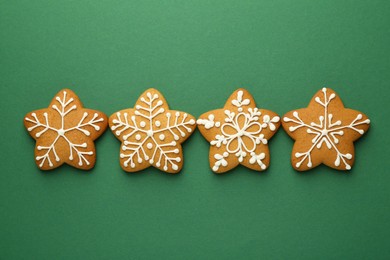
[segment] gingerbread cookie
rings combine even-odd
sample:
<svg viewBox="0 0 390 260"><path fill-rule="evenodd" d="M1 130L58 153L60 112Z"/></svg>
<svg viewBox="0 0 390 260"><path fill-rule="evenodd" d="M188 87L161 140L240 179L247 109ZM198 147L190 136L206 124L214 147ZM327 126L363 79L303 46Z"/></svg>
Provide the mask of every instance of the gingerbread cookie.
<svg viewBox="0 0 390 260"><path fill-rule="evenodd" d="M277 131L280 125L280 119L278 115L271 111L257 108L254 100L250 93L244 89L237 89L230 97L223 108L207 112L201 116L197 121L198 127L201 133L210 144L209 159L211 169L217 173L222 173L230 170L241 164L253 170L262 171L269 167L270 159L270 155L268 147L268 141Z"/></svg>
<svg viewBox="0 0 390 260"><path fill-rule="evenodd" d="M76 94L67 88L59 92L53 99L48 108L37 110L27 114L24 119L24 124L28 132L36 141L35 156L35 160L38 167L43 170L50 170L56 168L65 163L80 169L87 170L93 168L95 163L96 157L95 147L93 141L101 135L105 130L107 126L107 118L104 113L94 110L84 108Z"/></svg>
<svg viewBox="0 0 390 260"><path fill-rule="evenodd" d="M194 117L186 113L178 111L170 110L166 101L161 93L154 89L149 89L142 94L136 103L135 108L124 109L111 115L109 119L109 124L112 131L118 139L122 142L120 150L120 164L123 169L128 172L134 172L142 170L152 165L161 170L170 173L178 173L181 169L183 165L183 157L181 145L192 133L196 126Z"/></svg>
<svg viewBox="0 0 390 260"><path fill-rule="evenodd" d="M335 92L328 88L324 88L315 94L307 108L290 111L283 118L283 127L290 137L295 140L291 158L292 166L299 171L305 171L313 168L322 163L337 170L350 170L354 162L354 147L353 142L362 136L368 130L370 122L366 115L358 111L345 108L341 100Z"/></svg>

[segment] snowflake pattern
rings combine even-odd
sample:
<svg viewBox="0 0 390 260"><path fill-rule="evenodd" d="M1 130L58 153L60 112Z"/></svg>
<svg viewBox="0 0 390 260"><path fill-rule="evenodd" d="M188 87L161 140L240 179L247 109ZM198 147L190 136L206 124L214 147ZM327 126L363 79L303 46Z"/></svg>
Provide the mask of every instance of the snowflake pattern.
<svg viewBox="0 0 390 260"><path fill-rule="evenodd" d="M59 92L52 101L48 108L31 112L24 118L25 126L30 134L37 142L36 146L35 159L37 164L41 169L46 170L56 168L65 162L75 167L83 169L89 169L93 167L95 162L95 157L93 156L95 152L93 141L103 133L107 125L107 119L105 115L98 111L83 108L77 96L71 90L65 89Z"/></svg>
<svg viewBox="0 0 390 260"><path fill-rule="evenodd" d="M272 111L257 108L253 98L245 89L239 89L233 93L226 103L223 109L213 110L202 115L197 121L198 127L202 134L210 142L210 166L214 172L219 173L225 172L240 164L252 169L260 171L266 169L269 164L268 140L275 134L280 125L280 118Z"/></svg>
<svg viewBox="0 0 390 260"><path fill-rule="evenodd" d="M353 149L352 142L360 137L369 128L370 120L360 112L349 109L345 109L341 101L333 90L324 88L315 95L307 109L294 110L286 114L283 119L283 125L288 134L294 139L300 142L297 148L301 149L306 146L306 150L298 150L292 156L293 165L296 170L307 170L318 165L321 161L314 166L313 157L316 157L317 162L318 153L322 150L333 150L334 156L323 158L322 162L331 167L338 169L350 170L353 163ZM303 136L303 140L299 139L299 136ZM316 115L316 111L322 111Z"/></svg>
<svg viewBox="0 0 390 260"><path fill-rule="evenodd" d="M192 133L196 126L195 117L183 112L169 110L168 105L161 93L154 89L149 89L143 93L137 101L134 109L126 109L115 113L110 117L109 122L111 130L122 143L120 154L120 162L121 166L125 171L132 172L139 171L152 165L157 168L166 172L172 173L176 173L181 170L183 161L182 149L180 144L186 140Z"/></svg>

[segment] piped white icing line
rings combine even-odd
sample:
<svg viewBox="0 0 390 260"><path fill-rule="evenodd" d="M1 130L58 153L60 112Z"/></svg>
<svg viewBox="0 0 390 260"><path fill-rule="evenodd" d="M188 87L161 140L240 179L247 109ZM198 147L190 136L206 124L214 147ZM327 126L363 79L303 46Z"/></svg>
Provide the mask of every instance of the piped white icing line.
<svg viewBox="0 0 390 260"><path fill-rule="evenodd" d="M293 155L297 158L303 158L295 165L298 169L307 158L307 165L310 169L312 166L311 154L314 148L320 149L324 143L328 149L334 149L337 154L334 163L336 167L340 166L341 161L345 166L345 170L350 170L351 166L347 163L346 159L352 159L352 154L348 153L341 153L336 145L339 141L338 136L344 136L344 132L343 129L351 129L362 135L364 130L356 128L356 126L364 124L369 124L370 120L368 119L361 121L363 115L359 114L352 122L347 125L343 126L341 120L334 121L333 114L328 113L328 107L331 102L336 96L334 93L327 95L327 89L323 87L322 91L323 95L323 100L319 96L315 97L315 102L324 107L324 115L319 116L318 123L314 122L306 123L300 118L297 111L292 112L295 119L293 119L286 117L283 118L284 122L292 122L297 124L289 127L289 131L292 132L302 127L306 128L307 133L314 135L312 141L313 145L306 152L298 152Z"/></svg>
<svg viewBox="0 0 390 260"><path fill-rule="evenodd" d="M35 113L31 113L31 118L26 116L25 120L35 124L27 129L30 132L36 128L41 128L42 130L34 135L39 138L47 131L52 131L56 132L57 136L49 146L37 146L38 151L47 151L43 155L35 157L35 159L40 162L39 166L41 169L46 161L50 167L54 166L50 158L50 152L54 155L56 162L60 161L60 159L55 148L56 143L61 137L69 144L69 160L74 161L74 152L78 159L78 163L81 167L84 163L87 165L91 165L85 155L92 155L94 151L83 151L78 148L88 148L86 143L76 144L65 134L71 131L79 131L88 137L91 133L84 127L89 126L93 127L97 132L101 128L95 123L101 122L105 119L99 118L97 112L89 121L85 122L85 118L89 115L85 112L77 125L69 128L64 128L65 124L66 116L72 111L77 109L77 105L73 104L74 100L73 98L67 99L67 91L62 91L63 97L56 96L56 100L59 104L55 104L50 107L59 114L61 118L61 128L58 129L50 125L50 121L46 112L43 115L46 121L41 122Z"/></svg>
<svg viewBox="0 0 390 260"><path fill-rule="evenodd" d="M221 166L227 167L228 163L225 159L231 154L237 157L239 162L242 162L246 156L251 156L249 163L252 164L258 164L263 170L267 167L262 161L265 157L265 153L255 154L254 152L258 144L267 144L268 140L264 138L264 134L262 134L262 130L268 127L271 131L275 131L276 129L275 123L279 122L280 118L277 116L271 118L269 115L263 115L263 121L261 124L259 119L262 114L258 108L246 108L250 103L250 99L243 97L243 91L237 91L237 97L232 100L232 104L237 107L239 112L237 114L229 110L224 111L226 117L225 118L223 123L218 121L214 123L215 116L214 114L210 114L207 119L198 119L197 122L199 125L203 125L206 129L210 129L214 127L221 129L221 134L216 135L214 140L210 141L210 145L218 147L225 146L226 150L223 154L215 154L213 158L217 159L212 168L214 172L218 171ZM246 137L252 142L248 145L244 144L243 137ZM232 142L237 142L237 146L233 148ZM229 127L232 129L232 133L225 130Z"/></svg>
<svg viewBox="0 0 390 260"><path fill-rule="evenodd" d="M163 102L156 93L152 96L151 92L147 92L146 97L142 96L140 99L144 105L136 105L135 110L135 115L130 116L126 113L117 113L112 125L111 129L118 137L124 132L122 150L120 154L120 158L127 158L124 162L125 167L136 168L136 163L141 163L148 160L151 165L155 162L157 167L163 166L163 168L166 172L170 167L174 170L178 170L178 166L176 163L182 160L179 154L178 144L179 136L184 137L193 130L188 125L194 125L196 121L192 119L188 120L188 114L177 112L174 114L167 112L162 108ZM163 128L161 122L155 119L159 114L164 114L166 118L166 124ZM160 144L157 140L164 141L167 135L171 135L176 140L169 143L164 143ZM146 149L153 151L151 157L148 156L144 148L144 144L146 144ZM134 136L137 142L126 141L128 138ZM146 125L145 121L149 121L149 128L145 129ZM181 120L178 119L183 115Z"/></svg>

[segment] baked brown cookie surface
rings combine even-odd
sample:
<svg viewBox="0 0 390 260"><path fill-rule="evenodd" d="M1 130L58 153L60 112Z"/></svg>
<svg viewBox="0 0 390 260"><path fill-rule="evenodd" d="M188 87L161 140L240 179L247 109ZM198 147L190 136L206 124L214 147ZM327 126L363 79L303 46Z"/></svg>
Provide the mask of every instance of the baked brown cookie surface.
<svg viewBox="0 0 390 260"><path fill-rule="evenodd" d="M43 170L50 170L56 168L65 163L77 168L85 170L93 168L95 164L96 158L95 146L93 141L101 135L105 130L107 126L107 118L105 114L99 111L84 108L76 94L72 91L68 89L63 89L52 100L48 108L38 110L28 113L24 119L24 125L31 136L36 140L35 155L35 160L38 167Z"/></svg>
<svg viewBox="0 0 390 260"><path fill-rule="evenodd" d="M141 95L136 103L134 108L125 109L112 114L109 119L110 129L121 142L120 155L120 164L123 169L128 172L134 172L142 170L150 166L153 166L163 171L170 173L178 173L181 169L183 165L183 156L181 144L192 134L196 126L195 118L189 114L178 111L170 110L166 101L161 93L155 89L148 89Z"/></svg>
<svg viewBox="0 0 390 260"><path fill-rule="evenodd" d="M237 89L229 98L222 109L213 110L201 115L197 121L198 127L201 133L210 144L209 161L211 169L216 173L222 173L231 170L240 164L257 171L262 171L269 167L270 159L270 155L268 147L268 141L277 131L280 125L280 119L278 115L270 110L260 109L256 107L255 101L251 94L244 89Z"/></svg>
<svg viewBox="0 0 390 260"><path fill-rule="evenodd" d="M337 170L350 170L354 163L354 147L353 142L362 136L368 130L370 122L367 116L360 112L352 109L345 108L339 96L331 89L327 88L323 88L316 93L310 102L308 107L291 111L284 115L282 124L284 129L295 142L292 152L291 161L293 168L299 171L305 171L313 168L322 163Z"/></svg>

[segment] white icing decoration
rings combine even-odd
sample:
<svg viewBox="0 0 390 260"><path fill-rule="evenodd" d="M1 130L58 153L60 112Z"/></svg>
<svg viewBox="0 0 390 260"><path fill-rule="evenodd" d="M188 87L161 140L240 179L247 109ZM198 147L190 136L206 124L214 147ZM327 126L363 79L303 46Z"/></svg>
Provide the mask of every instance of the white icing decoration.
<svg viewBox="0 0 390 260"><path fill-rule="evenodd" d="M214 172L218 171L219 167L222 166L226 167L228 164L228 162L224 159L226 158L230 155L226 152L225 151L222 155L220 154L216 154L215 153L214 158L217 160L214 165L212 169L213 169Z"/></svg>
<svg viewBox="0 0 390 260"><path fill-rule="evenodd" d="M210 129L215 126L221 128L221 134L216 135L214 140L211 141L210 144L217 147L226 146L226 151L223 155L217 154L213 157L217 160L212 168L216 172L221 166L225 167L228 166L228 162L224 159L231 154L237 157L239 162L242 162L246 156L252 156L248 163L253 164L257 163L262 169L266 168L262 161L265 157L264 152L257 155L254 152L258 144L267 144L268 140L264 138L263 129L267 128L271 131L275 131L276 129L275 123L279 122L280 118L276 116L272 118L268 115L263 115L263 123L259 123L261 114L258 108L249 108L245 112L242 107L250 104L250 99L243 98L243 91L237 91L237 98L232 100L232 104L237 107L239 112L237 114L229 110L225 110L224 112L226 116L223 124L214 124L215 115L210 114L207 119L198 119L197 123L204 126L206 129ZM242 139L243 135L251 140L251 144L246 145ZM233 149L232 145L233 141L237 142L237 146ZM230 127L233 131L226 131L226 127ZM243 122L242 126L239 122Z"/></svg>
<svg viewBox="0 0 390 260"><path fill-rule="evenodd" d="M328 149L335 149L337 155L334 164L336 167L340 166L341 160L345 166L345 169L350 170L351 166L347 163L345 159L352 160L352 155L348 153L344 154L340 152L336 145L340 142L337 136L343 136L344 132L343 129L351 129L362 135L365 132L361 129L356 128L356 126L364 124L369 124L371 120L367 119L359 122L362 118L362 114L358 114L356 118L350 123L348 125L342 126L342 122L339 120L332 122L333 118L333 114L328 113L328 107L330 103L336 96L334 93L328 96L326 87L321 90L325 98L322 101L320 97L315 97L315 101L319 104L324 107L324 115L319 116L319 123L311 122L308 124L303 121L299 116L297 111L292 112L295 119L284 117L284 122L292 122L296 124L295 126L290 126L288 131L293 132L302 127L307 127L307 133L314 135L312 142L313 144L308 151L295 153L296 158L303 158L295 165L298 169L307 158L307 167L312 168L311 153L314 148L320 149L324 143Z"/></svg>
<svg viewBox="0 0 390 260"><path fill-rule="evenodd" d="M145 96L141 96L140 101L144 104L135 106L135 116L131 116L130 121L126 112L123 116L119 111L116 115L117 117L112 121L114 125L110 128L115 132L117 136L126 133L123 137L124 142L122 148L123 151L120 155L121 158L127 158L124 162L124 167L136 168L136 163L141 163L146 160L151 164L155 163L157 167L161 167L166 171L170 168L177 171L179 165L175 164L183 159L178 155L180 151L177 147L178 143L176 141L180 139L179 135L184 137L193 130L187 126L196 124L194 119L187 120L189 114L183 113L180 121L181 113L177 112L173 115L169 112L165 112L166 120L166 126L161 128L161 122L154 118L166 111L162 108L163 102L156 93L153 95L148 91ZM175 141L159 144L158 139L161 141L165 140L167 134L171 135ZM143 147L146 142L146 148L152 151L152 156L149 157ZM137 142L130 142L126 139L134 135ZM143 129L146 125L145 121L142 121L138 124L140 118L144 119L149 123L147 129ZM130 151L129 153L124 151Z"/></svg>
<svg viewBox="0 0 390 260"><path fill-rule="evenodd" d="M258 154L258 155L253 152L251 152L251 159L249 161L250 164L253 164L258 163L262 170L266 169L266 166L262 161L265 157L266 156L265 153L262 153Z"/></svg>
<svg viewBox="0 0 390 260"><path fill-rule="evenodd" d="M69 160L74 160L73 151L77 154L79 160L78 163L80 167L84 164L91 165L85 155L92 155L94 151L83 151L78 148L88 148L86 143L77 144L72 142L66 134L71 131L79 131L85 135L90 137L90 132L84 128L87 126L93 127L97 132L101 128L95 123L101 122L105 119L99 118L96 112L88 122L84 121L88 114L89 113L85 112L77 125L69 128L65 128L66 115L77 108L76 104L69 107L73 102L74 98L67 99L66 95L68 94L64 90L62 100L58 95L55 99L59 104L53 104L51 108L57 112L61 118L61 128L58 129L50 125L50 121L46 112L43 115L46 121L41 122L35 113L31 113L32 118L26 117L25 120L34 124L26 130L31 131L41 126L41 131L35 134L38 139L47 131L53 131L57 133L57 136L49 146L39 146L36 148L40 151L45 150L46 152L44 155L38 156L35 159L40 162L39 167L43 167L44 163L47 162L51 168L53 164L50 158L50 152L54 155L56 162L61 161L55 149L55 144L61 137L69 144Z"/></svg>
<svg viewBox="0 0 390 260"><path fill-rule="evenodd" d="M204 125L205 128L208 129L209 129L215 126L218 127L220 126L220 122L214 122L215 116L212 114L211 113L208 117L208 119L199 119L197 120L197 124Z"/></svg>
<svg viewBox="0 0 390 260"><path fill-rule="evenodd" d="M245 106L250 104L250 99L243 99L243 91L241 90L240 89L237 93L237 99L233 99L232 102L233 105L237 107L239 112L243 111L242 105L243 106Z"/></svg>

